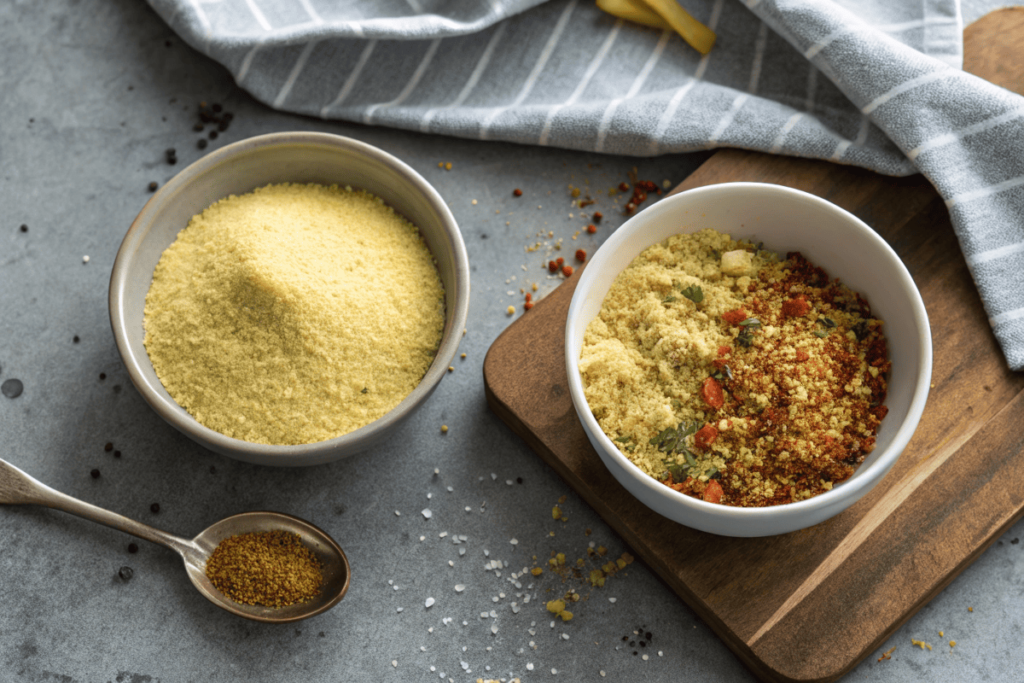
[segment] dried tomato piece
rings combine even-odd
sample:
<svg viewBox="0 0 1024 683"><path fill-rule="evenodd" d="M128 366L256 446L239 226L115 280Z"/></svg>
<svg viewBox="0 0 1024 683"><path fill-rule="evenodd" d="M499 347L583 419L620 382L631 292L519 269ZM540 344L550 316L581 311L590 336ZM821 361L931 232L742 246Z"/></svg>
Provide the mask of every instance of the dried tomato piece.
<svg viewBox="0 0 1024 683"><path fill-rule="evenodd" d="M729 354L731 350L729 346L723 346L718 346L717 352L719 356L724 356Z"/></svg>
<svg viewBox="0 0 1024 683"><path fill-rule="evenodd" d="M807 301L805 296L802 294L787 301L782 304L782 312L785 317L801 317L807 314L810 310L811 306Z"/></svg>
<svg viewBox="0 0 1024 683"><path fill-rule="evenodd" d="M718 430L713 426L709 424L705 424L702 428L695 433L694 438L694 443L699 449L706 450L716 441L718 434Z"/></svg>
<svg viewBox="0 0 1024 683"><path fill-rule="evenodd" d="M737 325L748 317L746 312L742 309L736 309L722 314L722 319L730 325Z"/></svg>
<svg viewBox="0 0 1024 683"><path fill-rule="evenodd" d="M719 409L723 407L724 403L724 396L722 386L717 380L712 377L708 377L703 381L701 389L701 394L704 401L712 408Z"/></svg>
<svg viewBox="0 0 1024 683"><path fill-rule="evenodd" d="M710 503L719 504L724 494L724 492L721 486L717 480L711 479L708 484L702 496L703 500Z"/></svg>
<svg viewBox="0 0 1024 683"><path fill-rule="evenodd" d="M809 359L809 355L806 351L798 349L796 352L796 360L799 362L804 362Z"/></svg>

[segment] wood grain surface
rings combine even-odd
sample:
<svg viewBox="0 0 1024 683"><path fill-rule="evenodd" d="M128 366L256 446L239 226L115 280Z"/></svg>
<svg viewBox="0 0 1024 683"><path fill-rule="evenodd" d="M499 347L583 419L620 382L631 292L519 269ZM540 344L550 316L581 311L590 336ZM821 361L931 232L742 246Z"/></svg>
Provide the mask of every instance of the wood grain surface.
<svg viewBox="0 0 1024 683"><path fill-rule="evenodd" d="M586 439L569 397L563 358L565 318L578 273L511 325L493 344L483 366L489 406L573 487L722 639L759 678L768 681L832 681L845 674L942 589L1024 513L1024 459L1018 457L1024 445L1024 375L1010 372L991 332L941 199L922 176L897 179L830 163L725 149L715 154L675 191L729 181L771 182L814 193L850 211L877 230L904 260L922 295L931 320L934 346L933 388L919 428L890 474L856 505L824 524L786 535L759 539L734 539L705 534L672 522L648 510L614 480ZM1015 48L1024 42L1024 11L1015 8L989 14L965 30L965 69L1015 91L1024 90L1024 66Z"/></svg>

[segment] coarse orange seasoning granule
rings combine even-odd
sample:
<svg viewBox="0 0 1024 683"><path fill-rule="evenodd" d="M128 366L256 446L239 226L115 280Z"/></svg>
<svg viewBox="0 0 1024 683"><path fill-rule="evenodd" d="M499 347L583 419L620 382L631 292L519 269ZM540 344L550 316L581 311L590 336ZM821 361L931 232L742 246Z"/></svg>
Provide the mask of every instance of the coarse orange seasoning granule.
<svg viewBox="0 0 1024 683"><path fill-rule="evenodd" d="M738 242L710 230L691 235L679 235L644 252L620 277L630 286L617 292L618 279L597 319L588 328L580 363L587 399L602 428L622 452L646 472L681 493L728 506L759 507L789 503L823 493L850 477L874 446L880 420L885 417L886 377L890 367L881 321L873 318L867 301L795 252L782 261L748 242ZM633 302L630 310L609 306L609 300Z"/></svg>

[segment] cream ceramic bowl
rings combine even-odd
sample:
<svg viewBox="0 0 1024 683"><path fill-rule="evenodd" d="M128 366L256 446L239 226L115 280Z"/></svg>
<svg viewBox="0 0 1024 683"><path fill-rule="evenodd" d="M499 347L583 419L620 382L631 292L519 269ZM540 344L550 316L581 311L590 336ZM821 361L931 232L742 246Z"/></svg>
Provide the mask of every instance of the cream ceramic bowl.
<svg viewBox="0 0 1024 683"><path fill-rule="evenodd" d="M459 345L468 314L470 271L466 249L456 222L440 195L427 181L402 161L370 145L331 134L296 132L265 135L234 143L206 156L180 172L150 199L129 229L116 256L110 283L109 310L116 344L134 385L156 412L178 430L210 450L255 464L287 466L314 465L336 460L368 448L423 403L443 377ZM418 227L434 257L445 292L446 320L438 353L417 388L390 412L368 425L343 436L319 443L290 446L256 444L234 439L202 426L171 398L156 375L143 344L143 315L145 300L158 259L194 215L230 194L242 194L264 185L283 182L349 185L375 194Z"/></svg>
<svg viewBox="0 0 1024 683"><path fill-rule="evenodd" d="M590 441L613 476L641 502L665 517L695 529L726 536L753 537L787 533L817 524L845 510L875 486L892 467L915 431L925 405L931 377L932 349L928 318L917 287L896 253L867 225L843 209L812 195L772 184L730 183L695 189L665 199L626 222L597 251L582 274L568 312L565 349L571 399ZM628 460L602 431L587 404L578 365L586 325L596 317L615 277L644 249L675 234L692 232L711 227L732 237L763 241L766 249L782 254L797 250L828 273L862 294L885 325L892 365L887 402L889 411L878 432L876 447L851 478L826 493L804 501L767 508L738 508L704 502L677 492L651 478Z"/></svg>

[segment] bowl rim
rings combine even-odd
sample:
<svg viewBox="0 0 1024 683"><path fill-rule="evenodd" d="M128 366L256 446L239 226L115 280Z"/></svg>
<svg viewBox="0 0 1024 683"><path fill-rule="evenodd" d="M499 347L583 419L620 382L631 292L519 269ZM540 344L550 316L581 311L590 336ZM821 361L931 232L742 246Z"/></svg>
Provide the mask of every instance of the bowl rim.
<svg viewBox="0 0 1024 683"><path fill-rule="evenodd" d="M596 437L603 448L602 459L609 457L618 465L621 471L657 498L702 516L712 516L719 519L751 522L772 517L812 516L847 499L851 504L872 488L892 466L906 447L915 431L925 406L930 386L932 366L932 344L927 314L920 292L899 256L877 232L850 212L818 196L796 189L770 183L746 182L727 182L690 189L666 198L628 220L596 252L581 275L568 309L564 349L570 394L578 415L587 431ZM619 249L632 233L675 212L676 205L735 192L753 192L768 195L785 195L818 205L860 228L866 238L885 254L911 304L915 324L922 334L918 335L917 380L907 414L888 447L868 468L869 475L845 481L841 486L808 499L786 504L757 508L720 505L693 498L671 489L649 476L618 450L594 418L584 394L580 372L572 348L573 336L572 321L579 316L587 294L599 277L602 253L609 254Z"/></svg>
<svg viewBox="0 0 1024 683"><path fill-rule="evenodd" d="M447 204L434 187L409 165L387 152L355 139L328 133L300 131L288 131L258 135L229 144L202 157L178 172L147 201L131 224L120 245L111 272L108 296L109 317L116 345L131 380L147 403L174 428L208 448L246 461L265 464L304 466L330 462L362 450L361 445L366 444L407 416L429 396L443 377L459 346L468 315L470 286L469 259L459 227ZM163 395L142 372L141 367L151 362L144 348L138 354L129 340L128 329L136 323L127 320L126 293L133 284L129 279L129 267L148 234L148 230L176 194L237 157L277 148L304 146L355 153L397 171L421 194L440 218L447 248L451 250L454 278L451 325L446 327L434 359L417 386L397 405L380 418L349 433L325 441L294 445L275 445L250 442L227 436L200 423L172 399Z"/></svg>

